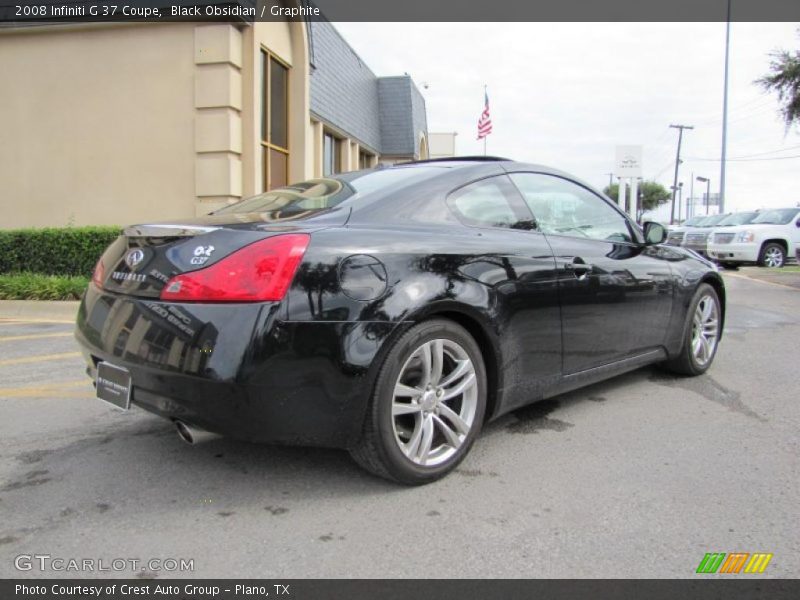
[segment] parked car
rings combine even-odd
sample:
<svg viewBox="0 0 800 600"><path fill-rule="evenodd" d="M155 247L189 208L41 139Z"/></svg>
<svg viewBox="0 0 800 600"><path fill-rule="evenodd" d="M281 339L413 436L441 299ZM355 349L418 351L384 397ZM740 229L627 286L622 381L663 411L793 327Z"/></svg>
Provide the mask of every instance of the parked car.
<svg viewBox="0 0 800 600"><path fill-rule="evenodd" d="M726 229L735 226L747 224L751 222L759 215L760 211L758 209L753 211L744 211L731 214L720 222L710 233L708 238L708 242L712 242L717 232L724 233ZM720 263L723 267L732 268L736 268L736 265L731 263L726 262L724 263Z"/></svg>
<svg viewBox="0 0 800 600"><path fill-rule="evenodd" d="M696 215L684 221L681 225L670 227L666 244L674 246L682 246L686 232L697 227L710 216L706 215Z"/></svg>
<svg viewBox="0 0 800 600"><path fill-rule="evenodd" d="M729 213L710 216L703 220L698 226L691 230L687 231L682 244L683 247L690 249L704 257L707 257L707 243L714 227L718 226L721 222L729 216Z"/></svg>
<svg viewBox="0 0 800 600"><path fill-rule="evenodd" d="M201 218L128 227L101 257L80 306L75 332L100 398L126 410L133 405L173 421L183 440L194 442L211 432L245 440L347 448L358 463L373 473L406 484L430 483L454 469L468 452L485 422L525 405L656 362L680 374L697 375L710 368L722 333L726 290L714 265L684 250L663 245L667 230L657 223L645 223L642 230L600 192L561 171L499 159L462 159L425 161L316 179L260 194Z"/></svg>
<svg viewBox="0 0 800 600"><path fill-rule="evenodd" d="M793 256L800 241L800 208L791 208L764 210L748 224L733 227L723 232L717 232L708 247L710 257L720 262L733 264L754 263L769 267L781 267L785 264L787 256Z"/></svg>

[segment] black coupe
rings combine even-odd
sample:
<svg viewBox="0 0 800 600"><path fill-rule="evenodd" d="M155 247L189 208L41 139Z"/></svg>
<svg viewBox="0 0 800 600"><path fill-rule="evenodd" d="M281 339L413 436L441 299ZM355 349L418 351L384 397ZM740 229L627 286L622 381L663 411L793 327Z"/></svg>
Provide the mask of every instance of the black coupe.
<svg viewBox="0 0 800 600"><path fill-rule="evenodd" d="M485 422L521 406L656 362L685 375L703 374L712 362L722 333L726 290L714 266L690 251L664 245L666 229L653 222L641 229L605 196L567 174L540 166L484 157L417 162L310 180L249 198L201 218L128 227L101 257L80 308L76 331L99 397L127 410L132 404L174 421L182 438L191 443L211 433L252 441L342 447L371 472L409 485L430 482L450 472L465 457Z"/></svg>

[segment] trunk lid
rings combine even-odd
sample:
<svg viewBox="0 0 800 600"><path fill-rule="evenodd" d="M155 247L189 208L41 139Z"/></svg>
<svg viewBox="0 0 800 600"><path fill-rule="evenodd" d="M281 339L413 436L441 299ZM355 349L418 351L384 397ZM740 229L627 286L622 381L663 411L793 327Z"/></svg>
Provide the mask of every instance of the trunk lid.
<svg viewBox="0 0 800 600"><path fill-rule="evenodd" d="M109 291L146 298L158 298L168 281L174 276L208 267L244 247L263 239L287 233L312 233L332 226L343 225L349 215L349 210L335 210L328 214L296 222L266 222L262 214L238 213L208 216L177 221L128 226L116 241L110 245L101 258L103 288Z"/></svg>

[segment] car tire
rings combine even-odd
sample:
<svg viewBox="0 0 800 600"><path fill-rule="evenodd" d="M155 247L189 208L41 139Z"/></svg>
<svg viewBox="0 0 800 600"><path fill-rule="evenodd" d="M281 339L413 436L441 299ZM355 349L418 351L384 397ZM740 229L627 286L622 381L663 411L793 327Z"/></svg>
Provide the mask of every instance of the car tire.
<svg viewBox="0 0 800 600"><path fill-rule="evenodd" d="M487 387L486 369L480 349L472 336L458 324L446 319L433 319L414 326L395 341L381 364L365 418L361 438L350 451L356 462L375 475L407 485L420 485L438 480L457 467L469 451L480 431L486 410Z"/></svg>
<svg viewBox="0 0 800 600"><path fill-rule="evenodd" d="M777 268L784 267L786 260L786 253L782 245L774 242L771 242L764 245L759 256L758 265L764 267Z"/></svg>
<svg viewBox="0 0 800 600"><path fill-rule="evenodd" d="M721 330L721 322L722 312L719 297L715 289L710 284L702 283L698 287L689 305L687 316L683 331L680 355L662 364L667 370L681 375L696 376L705 373L712 364L716 354Z"/></svg>
<svg viewBox="0 0 800 600"><path fill-rule="evenodd" d="M739 269L739 265L738 263L726 262L720 262L720 264L725 270L738 271Z"/></svg>

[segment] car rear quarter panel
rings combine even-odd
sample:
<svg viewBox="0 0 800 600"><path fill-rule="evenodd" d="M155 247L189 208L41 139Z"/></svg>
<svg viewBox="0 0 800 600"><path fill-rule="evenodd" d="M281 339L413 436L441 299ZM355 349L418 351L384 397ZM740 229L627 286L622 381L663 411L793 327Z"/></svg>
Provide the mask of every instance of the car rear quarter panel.
<svg viewBox="0 0 800 600"><path fill-rule="evenodd" d="M493 415L536 399L561 373L561 328L554 257L544 237L534 232L455 227L352 227L315 232L303 263L287 297L285 319L295 327L299 324L338 323L350 334L338 341L332 338L322 345L333 347L344 372L360 372L364 378L358 405L365 408L382 358L393 340L417 322L439 315L450 317L470 328L482 348L497 394L490 399ZM359 294L342 285L342 266L351 256L368 257L377 265L386 285L370 287L375 297L356 299Z"/></svg>

